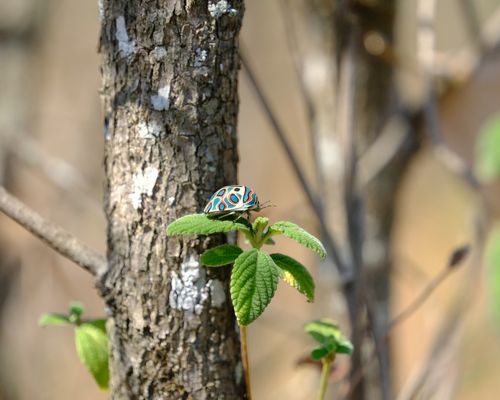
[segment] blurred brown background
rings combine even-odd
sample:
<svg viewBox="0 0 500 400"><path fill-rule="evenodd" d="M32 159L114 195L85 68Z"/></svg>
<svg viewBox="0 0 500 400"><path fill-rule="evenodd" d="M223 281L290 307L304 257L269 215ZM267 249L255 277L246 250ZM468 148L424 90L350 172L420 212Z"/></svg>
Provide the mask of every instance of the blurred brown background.
<svg viewBox="0 0 500 400"><path fill-rule="evenodd" d="M101 209L102 189L102 126L99 97L99 58L97 51L99 20L97 1L0 0L0 180L38 212L68 229L97 250L105 252L105 222ZM105 312L89 277L8 219L0 215L0 399L103 399L109 396L99 390L76 357L71 328L38 328L36 319L45 311L64 312L72 299L84 302L88 316L102 316ZM424 142L400 188L393 251L396 262L393 277L393 314L403 309L441 268L454 248L474 240L474 220L482 207L477 194L446 168ZM425 361L435 333L459 296L467 295L467 303L461 323L448 338L454 343L442 366L443 376L454 384L453 399L496 399L500 390L500 332L489 317L483 288L485 279L479 258L472 256L461 269L452 275L412 317L393 332L394 386L398 394ZM249 328L253 388L256 400L302 400L314 398L320 373L310 366L297 366L297 360L310 350L313 344L301 329L309 319L327 316L340 320L345 308L332 293L339 288L331 265L318 265L316 256L282 238L276 245L310 267L318 285L317 302L309 305L296 291L283 285L264 315ZM308 176L312 176L313 162L304 106L287 43L283 11L278 1L248 0L242 38L249 59ZM274 137L244 74L240 81L240 182L254 188L262 201L270 200L275 206L264 211L272 219L289 219L317 233L316 223L280 145ZM473 162L475 140L486 117L500 110L500 55L488 58L465 83L440 100L443 131L450 146L468 162ZM399 1L396 50L404 61L397 72L398 90L409 105L422 102L422 79L415 73L416 1ZM438 53L445 55L473 47L455 0L440 0L435 21ZM499 0L473 1L483 24L500 10ZM345 363L340 359L336 378L345 374ZM495 200L495 188L487 188L485 195Z"/></svg>

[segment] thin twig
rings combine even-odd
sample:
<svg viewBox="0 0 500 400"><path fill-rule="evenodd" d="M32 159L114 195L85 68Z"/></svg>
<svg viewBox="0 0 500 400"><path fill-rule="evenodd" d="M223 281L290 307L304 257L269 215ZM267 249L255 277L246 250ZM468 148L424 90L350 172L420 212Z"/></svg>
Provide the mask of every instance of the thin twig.
<svg viewBox="0 0 500 400"><path fill-rule="evenodd" d="M346 40L345 46L338 51L338 63L339 69L337 86L339 98L337 102L337 127L339 138L343 152L344 167L343 182L343 195L348 241L350 249L350 261L353 271L353 282L346 295L348 306L353 345L355 349L352 359L350 378L351 382L355 377L355 373L362 365L363 332L361 328L361 312L363 308L364 298L362 288L362 269L363 265L362 250L364 235L364 223L363 200L359 190L357 136L356 111L356 64L358 53L357 45L360 35L359 28L353 25L350 29L349 36ZM384 364L380 363L380 378L382 391L384 399L388 398L388 385L387 374L383 370ZM363 396L363 383L360 379L356 387L357 395L353 391L353 398ZM374 341L377 349L377 354L382 354L382 350L379 345L379 341Z"/></svg>
<svg viewBox="0 0 500 400"><path fill-rule="evenodd" d="M407 306L395 317L389 322L384 332L379 339L385 342L388 338L390 333L396 326L401 324L410 318L430 297L434 292L451 274L459 266L460 266L466 257L470 249L468 245L458 247L452 252L444 269L427 284L411 303ZM349 398L354 388L352 385L356 386L363 376L368 366L374 361L377 354L377 347L375 347L373 351L363 366L357 371L356 370L355 379L351 379L351 386L348 393L344 398Z"/></svg>
<svg viewBox="0 0 500 400"><path fill-rule="evenodd" d="M385 335L387 336L392 329L396 326L402 323L413 315L429 298L433 293L445 280L451 273L454 269L446 267L436 276L430 281L427 285L411 303L407 306L395 317L390 321L386 330Z"/></svg>
<svg viewBox="0 0 500 400"><path fill-rule="evenodd" d="M451 311L447 312L447 318L438 330L430 347L425 360L413 376L404 386L397 398L399 400L408 400L415 399L422 390L426 381L433 376L439 381L439 385L442 386L442 382L436 374L445 370L449 372L450 368L444 368L439 361L443 358L443 354L448 350L451 343L455 342L458 329L466 314L466 309L472 304L471 297L473 288L477 285L479 274L475 268L470 268L462 290L460 292ZM487 218L484 212L484 208L479 208L480 215L476 218L476 224L474 244L473 248L476 249L470 262L471 266L480 264L481 255L481 251L484 247L485 237L485 227ZM455 251L451 256L448 263L449 268L453 269L461 263L470 250L468 246L463 246ZM421 398L426 398L429 396L424 396Z"/></svg>
<svg viewBox="0 0 500 400"><path fill-rule="evenodd" d="M496 8L481 25L480 30L480 35L483 46L483 53L478 55L476 50L470 48L470 46L465 46L457 51L450 52L442 55L436 62L436 67L433 73L438 76L444 77L445 83L449 83L454 86L464 84L483 63L486 60L491 56L497 54L500 49L500 7Z"/></svg>
<svg viewBox="0 0 500 400"><path fill-rule="evenodd" d="M436 364L439 358L450 343L455 342L458 327L463 320L463 312L468 302L465 296L459 296L457 301L452 310L447 313L448 317L440 327L428 352L427 359L422 365L414 376L411 377L409 383L408 381L398 396L398 400L409 400L417 398L429 398L425 396L420 397L419 394L423 389L424 384Z"/></svg>
<svg viewBox="0 0 500 400"><path fill-rule="evenodd" d="M481 25L477 10L474 4L471 0L459 0L458 4L461 9L463 18L467 29L472 40L479 51L481 55L487 52L487 46L482 37L481 29Z"/></svg>
<svg viewBox="0 0 500 400"><path fill-rule="evenodd" d="M460 266L470 251L470 245L464 245L455 249L450 256L447 264L443 270L438 275L434 277L416 298L405 309L392 319L387 328L385 334L387 336L391 329L405 321L407 319L424 304L438 286L440 286L450 273L456 269L456 267Z"/></svg>
<svg viewBox="0 0 500 400"><path fill-rule="evenodd" d="M400 151L408 141L409 135L408 130L408 126L402 126L404 119L398 112L388 120L380 134L370 146L360 157L358 162L360 186L364 188L370 184L391 162L399 153Z"/></svg>
<svg viewBox="0 0 500 400"><path fill-rule="evenodd" d="M289 51L293 61L293 65L299 86L301 97L304 102L309 130L310 145L312 150L315 167L315 175L319 186L322 182L321 169L319 166L320 155L318 150L317 141L318 132L316 111L312 97L310 92L306 86L303 60L304 58L301 53L299 47L296 29L293 16L290 7L289 0L281 0L280 2L283 15L283 19L286 32L286 38Z"/></svg>
<svg viewBox="0 0 500 400"><path fill-rule="evenodd" d="M240 335L241 351L243 368L246 388L246 400L252 400L251 388L250 373L250 368L248 354L247 326L240 325Z"/></svg>
<svg viewBox="0 0 500 400"><path fill-rule="evenodd" d="M419 17L419 27L417 39L417 53L425 84L427 99L423 107L423 114L426 127L426 131L434 153L437 159L447 168L455 174L461 177L474 189L478 188L479 184L472 170L462 158L448 146L443 136L440 123L433 78L433 72L435 65L435 32L433 23L436 4L435 0L420 0L417 9Z"/></svg>
<svg viewBox="0 0 500 400"><path fill-rule="evenodd" d="M2 132L2 136L7 137L4 145L8 146L10 152L16 156L19 160L37 171L42 173L46 178L58 188L65 191L72 199L82 207L91 209L95 212L102 212L102 206L91 195L91 186L78 169L66 161L58 157L52 155L43 150L41 144L37 142L27 134L23 132Z"/></svg>
<svg viewBox="0 0 500 400"><path fill-rule="evenodd" d="M449 147L444 138L442 132L435 98L434 94L431 94L429 99L424 106L423 115L426 128L425 131L428 136L434 154L437 160L441 162L445 168L462 179L475 190L479 189L480 184L471 167L453 150Z"/></svg>
<svg viewBox="0 0 500 400"><path fill-rule="evenodd" d="M282 128L274 114L258 82L252 69L245 56L243 49L240 49L240 55L242 64L251 85L272 127L274 133L284 150L295 174L307 198L307 199L319 222L322 235L328 252L337 266L341 279L344 284L348 283L351 279L350 273L342 259L339 248L327 225L325 220L322 206L311 188L304 175L297 159L286 137Z"/></svg>
<svg viewBox="0 0 500 400"><path fill-rule="evenodd" d="M43 241L59 253L77 264L95 276L100 276L107 270L107 264L105 258L88 247L72 235L53 223L45 219L29 208L16 198L10 194L2 187L0 187L0 211L18 223Z"/></svg>

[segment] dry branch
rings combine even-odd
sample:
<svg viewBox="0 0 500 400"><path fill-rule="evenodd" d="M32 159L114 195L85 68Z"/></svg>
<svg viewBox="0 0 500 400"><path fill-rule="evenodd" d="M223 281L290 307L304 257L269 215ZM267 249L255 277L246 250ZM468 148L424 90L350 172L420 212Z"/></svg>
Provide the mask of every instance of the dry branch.
<svg viewBox="0 0 500 400"><path fill-rule="evenodd" d="M342 258L337 241L332 235L325 221L322 205L313 191L303 173L298 160L286 138L283 130L269 104L259 84L251 67L247 61L243 50L240 50L240 56L243 68L256 95L273 129L272 130L282 146L296 176L308 200L310 206L316 215L320 225L322 235L328 252L331 256L337 267L343 283L346 284L351 280L350 272L346 266Z"/></svg>
<svg viewBox="0 0 500 400"><path fill-rule="evenodd" d="M83 268L95 276L100 276L106 271L107 267L106 261L104 257L92 250L71 234L53 223L45 219L9 193L2 187L0 187L0 211L18 223L62 255Z"/></svg>

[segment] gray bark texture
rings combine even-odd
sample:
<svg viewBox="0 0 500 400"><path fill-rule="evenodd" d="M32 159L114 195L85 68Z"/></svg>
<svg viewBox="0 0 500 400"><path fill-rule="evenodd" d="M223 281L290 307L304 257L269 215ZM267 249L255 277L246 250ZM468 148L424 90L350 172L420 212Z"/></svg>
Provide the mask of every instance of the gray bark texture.
<svg viewBox="0 0 500 400"><path fill-rule="evenodd" d="M244 11L243 1L220 2L167 0L104 0L101 5L102 30L101 37L105 149L106 188L105 209L108 221L108 271L101 279L100 288L110 312L109 333L111 344L111 386L113 399L237 399L245 397L237 327L228 292L229 273L227 269L208 270L199 265L199 255L207 246L223 242L224 237L206 238L166 237L166 227L172 220L189 213L200 212L209 197L218 188L237 180L236 124L238 108L237 83L239 60L237 40Z"/></svg>

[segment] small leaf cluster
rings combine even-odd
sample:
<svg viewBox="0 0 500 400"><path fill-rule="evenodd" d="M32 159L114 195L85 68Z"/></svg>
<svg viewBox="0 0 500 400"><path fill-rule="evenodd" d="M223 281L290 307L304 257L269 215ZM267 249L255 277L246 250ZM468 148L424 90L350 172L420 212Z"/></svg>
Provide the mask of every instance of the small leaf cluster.
<svg viewBox="0 0 500 400"><path fill-rule="evenodd" d="M311 351L311 358L316 361L323 360L332 361L335 357L336 354L352 354L353 350L353 346L349 340L342 334L338 325L334 321L327 319L322 319L309 322L305 325L304 330L308 333L315 339L319 346Z"/></svg>
<svg viewBox="0 0 500 400"><path fill-rule="evenodd" d="M500 114L498 112L489 117L479 133L476 150L475 167L475 171L481 183L488 184L500 181ZM500 325L500 223L497 221L492 229L491 229L485 250L484 260L486 264L488 296L493 317L497 325Z"/></svg>
<svg viewBox="0 0 500 400"><path fill-rule="evenodd" d="M500 113L497 113L489 118L480 131L476 151L475 170L480 180L484 183L490 183L500 177Z"/></svg>
<svg viewBox="0 0 500 400"><path fill-rule="evenodd" d="M500 326L500 224L497 224L493 229L491 233L486 246L484 258L485 260L488 277L487 283L489 291L489 298L492 316L496 324Z"/></svg>
<svg viewBox="0 0 500 400"><path fill-rule="evenodd" d="M39 320L39 325L43 327L51 325L70 325L74 326L76 350L81 361L94 378L96 382L101 389L107 389L109 382L109 361L108 338L106 333L105 320L99 319L83 320L82 316L84 309L80 303L72 303L69 307L69 313L66 315L62 314L48 313L43 314Z"/></svg>
<svg viewBox="0 0 500 400"><path fill-rule="evenodd" d="M203 265L209 267L218 267L233 264L230 287L231 298L237 319L240 325L247 325L259 317L270 302L276 291L279 278L303 294L311 303L314 299L314 281L307 269L299 262L291 257L280 253L269 254L261 249L264 244L274 244L272 237L281 234L294 240L316 252L323 258L327 255L321 242L315 237L297 225L287 221L281 221L270 225L267 217L257 217L253 223L242 217L220 216L214 216L203 214L190 214L177 219L167 227L167 235L187 235L192 234L205 235L223 232L238 231L244 234L252 249L244 251L240 246L225 244L209 249L202 254L200 260Z"/></svg>

